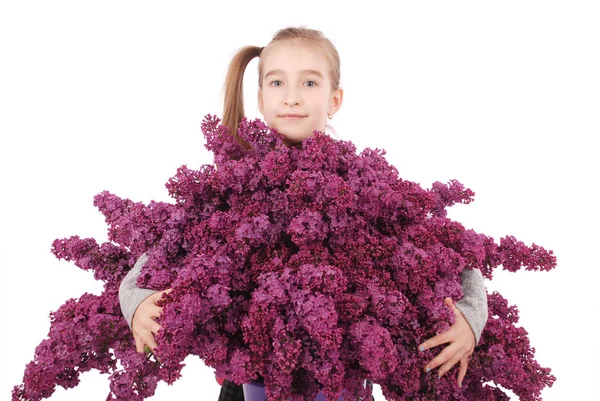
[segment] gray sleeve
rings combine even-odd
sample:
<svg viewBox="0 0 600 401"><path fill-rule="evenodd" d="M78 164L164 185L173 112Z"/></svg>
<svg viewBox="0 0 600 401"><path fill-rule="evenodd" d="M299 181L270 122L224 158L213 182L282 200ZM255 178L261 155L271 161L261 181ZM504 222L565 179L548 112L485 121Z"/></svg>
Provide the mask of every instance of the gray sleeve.
<svg viewBox="0 0 600 401"><path fill-rule="evenodd" d="M137 279L141 273L141 269L148 259L147 255L144 253L139 257L134 266L128 273L121 283L119 289L119 300L122 313L126 320L130 328L131 328L132 319L135 312L140 303L149 296L159 291L137 287Z"/></svg>
<svg viewBox="0 0 600 401"><path fill-rule="evenodd" d="M476 338L476 345L479 343L480 337L483 330L488 319L488 313L487 296L482 274L479 269L470 269L466 268L461 273L461 284L464 294L463 298L456 303L457 308L460 310L469 324Z"/></svg>

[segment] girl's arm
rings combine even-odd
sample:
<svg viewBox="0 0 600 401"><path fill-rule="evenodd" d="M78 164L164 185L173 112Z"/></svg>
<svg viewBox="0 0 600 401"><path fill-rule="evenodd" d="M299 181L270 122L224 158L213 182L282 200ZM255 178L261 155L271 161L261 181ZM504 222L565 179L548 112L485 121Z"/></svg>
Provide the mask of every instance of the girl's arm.
<svg viewBox="0 0 600 401"><path fill-rule="evenodd" d="M141 353L145 351L146 346L151 350L155 349L157 345L154 335L159 331L161 325L156 321L160 316L163 308L156 304L168 290L158 292L150 289L138 288L136 284L137 278L140 275L142 267L148 260L147 255L143 253L134 266L121 283L119 291L119 297L122 313L126 320L132 331L135 342L136 350Z"/></svg>
<svg viewBox="0 0 600 401"><path fill-rule="evenodd" d="M464 316L471 328L475 336L475 344L477 345L480 339L483 330L488 319L488 314L487 295L482 274L479 269L464 269L461 274L461 284L464 294L463 298L456 303L456 306Z"/></svg>
<svg viewBox="0 0 600 401"><path fill-rule="evenodd" d="M457 376L457 382L460 388L467 371L470 357L480 339L481 334L488 319L487 296L481 272L477 269L464 269L461 275L461 284L463 291L463 298L455 304L451 298L447 297L444 301L445 305L454 312L455 320L450 329L427 340L418 346L420 351L431 349L443 344L448 344L430 361L424 367L425 372L429 372L433 369L439 367L437 374L441 377L452 368L455 364L460 363L459 370Z"/></svg>
<svg viewBox="0 0 600 401"><path fill-rule="evenodd" d="M119 299L122 313L131 329L132 327L132 318L138 307L147 297L157 292L157 291L149 289L139 288L136 283L142 268L148 259L147 255L144 253L139 257L134 266L128 273L121 283L119 290Z"/></svg>

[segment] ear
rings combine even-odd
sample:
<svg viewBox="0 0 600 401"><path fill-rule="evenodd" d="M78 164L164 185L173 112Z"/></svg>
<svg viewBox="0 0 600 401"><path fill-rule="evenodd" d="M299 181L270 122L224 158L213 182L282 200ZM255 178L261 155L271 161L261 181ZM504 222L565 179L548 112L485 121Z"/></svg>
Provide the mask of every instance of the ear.
<svg viewBox="0 0 600 401"><path fill-rule="evenodd" d="M264 117L263 108L264 108L263 106L262 91L260 87L258 90L258 104L260 112Z"/></svg>
<svg viewBox="0 0 600 401"><path fill-rule="evenodd" d="M335 114L340 108L342 104L343 98L343 90L340 86L340 88L333 92L330 101L330 109L329 113L331 114Z"/></svg>

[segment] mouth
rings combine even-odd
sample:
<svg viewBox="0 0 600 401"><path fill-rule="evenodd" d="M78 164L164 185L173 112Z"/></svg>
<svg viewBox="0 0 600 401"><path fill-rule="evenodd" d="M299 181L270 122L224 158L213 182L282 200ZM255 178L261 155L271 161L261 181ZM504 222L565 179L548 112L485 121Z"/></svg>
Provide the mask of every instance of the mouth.
<svg viewBox="0 0 600 401"><path fill-rule="evenodd" d="M279 117L285 119L294 120L301 119L307 117L306 115L294 114L285 114L283 115L279 115Z"/></svg>

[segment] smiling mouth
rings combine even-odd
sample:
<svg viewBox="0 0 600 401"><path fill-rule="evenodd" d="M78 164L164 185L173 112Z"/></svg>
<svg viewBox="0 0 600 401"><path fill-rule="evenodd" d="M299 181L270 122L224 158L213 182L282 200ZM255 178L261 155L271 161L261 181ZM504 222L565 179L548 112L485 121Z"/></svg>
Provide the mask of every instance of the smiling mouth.
<svg viewBox="0 0 600 401"><path fill-rule="evenodd" d="M307 117L303 115L281 115L280 118L292 120L296 120L301 119Z"/></svg>

